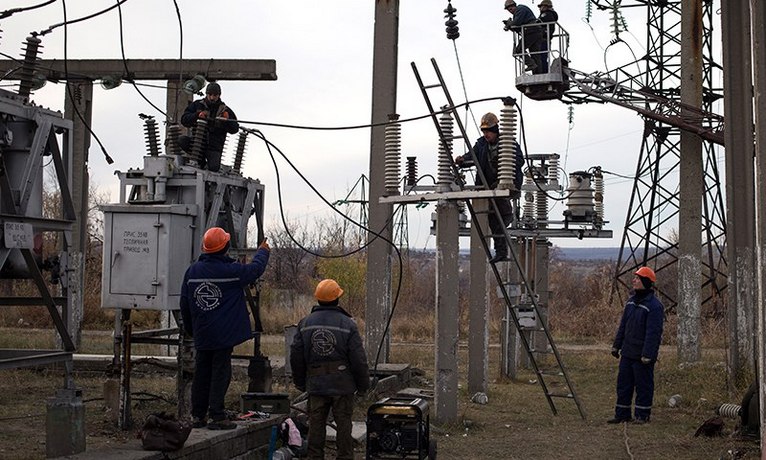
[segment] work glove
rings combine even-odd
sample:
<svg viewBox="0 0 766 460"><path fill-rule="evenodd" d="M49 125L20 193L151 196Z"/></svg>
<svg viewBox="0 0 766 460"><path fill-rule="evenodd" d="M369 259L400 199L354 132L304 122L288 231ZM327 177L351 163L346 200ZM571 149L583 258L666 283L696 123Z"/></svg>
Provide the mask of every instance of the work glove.
<svg viewBox="0 0 766 460"><path fill-rule="evenodd" d="M641 356L641 360L642 364L650 364L652 360L650 358Z"/></svg>
<svg viewBox="0 0 766 460"><path fill-rule="evenodd" d="M503 31L508 31L511 29L511 25L512 21L511 19L506 19L508 20L503 20L501 21L504 25Z"/></svg>
<svg viewBox="0 0 766 460"><path fill-rule="evenodd" d="M618 358L620 357L619 350L616 348L612 348L611 350L611 354L614 358Z"/></svg>
<svg viewBox="0 0 766 460"><path fill-rule="evenodd" d="M261 249L265 249L268 251L270 251L270 247L268 243L267 242L267 238L264 238L263 242L260 244L258 248Z"/></svg>
<svg viewBox="0 0 766 460"><path fill-rule="evenodd" d="M227 111L225 111L221 114L221 118L228 119L229 117L229 115Z"/></svg>
<svg viewBox="0 0 766 460"><path fill-rule="evenodd" d="M201 111L197 113L198 118L206 119L207 117L207 111Z"/></svg>

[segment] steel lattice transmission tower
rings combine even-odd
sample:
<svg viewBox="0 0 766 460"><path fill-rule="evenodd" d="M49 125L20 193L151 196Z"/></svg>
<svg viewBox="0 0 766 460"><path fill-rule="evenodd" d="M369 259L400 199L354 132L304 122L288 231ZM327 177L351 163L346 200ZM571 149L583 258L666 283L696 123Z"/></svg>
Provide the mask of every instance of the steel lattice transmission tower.
<svg viewBox="0 0 766 460"><path fill-rule="evenodd" d="M670 240L668 236L671 224L677 222L679 210L680 129L645 118L644 131L615 274L615 288L619 284L629 288L631 275L641 265L649 265L659 271L674 267L677 262L677 241ZM652 0L631 2L590 0L600 9L610 9L642 7L646 8L647 46L645 55L615 71L632 72L632 84L669 99L680 101L681 63L681 3L677 1ZM717 304L726 285L726 221L715 145L704 141L704 193L702 210L703 274L705 293L703 303L712 301ZM713 104L723 97L723 89L714 85L723 70L713 57L713 0L703 0L703 82L703 110L713 112ZM661 291L667 300L666 307L674 308L677 302L674 295ZM635 68L642 68L641 72L635 73Z"/></svg>

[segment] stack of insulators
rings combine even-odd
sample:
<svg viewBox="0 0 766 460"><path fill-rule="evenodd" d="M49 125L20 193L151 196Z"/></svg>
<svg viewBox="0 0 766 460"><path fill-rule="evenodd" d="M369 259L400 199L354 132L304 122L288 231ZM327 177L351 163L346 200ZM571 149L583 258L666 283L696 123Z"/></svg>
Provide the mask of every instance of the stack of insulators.
<svg viewBox="0 0 766 460"><path fill-rule="evenodd" d="M534 220L535 216L534 215L534 192L528 189L533 185L533 180L530 173L527 173L524 178L524 184L527 191L524 197L523 212L523 216L525 220L530 221Z"/></svg>
<svg viewBox="0 0 766 460"><path fill-rule="evenodd" d="M26 46L22 65L19 74L20 84L19 91L19 95L23 97L29 97L34 83L33 79L37 58L38 57L41 40L35 36L29 36L26 40Z"/></svg>
<svg viewBox="0 0 766 460"><path fill-rule="evenodd" d="M196 121L196 126L194 130L194 134L192 142L190 158L198 164L202 164L203 155L202 150L207 141L206 137L208 131L207 127L208 121L201 118Z"/></svg>
<svg viewBox="0 0 766 460"><path fill-rule="evenodd" d="M498 152L498 189L515 190L514 180L516 172L516 161L515 157L516 145L516 115L515 106L506 103L500 113L499 127L500 131L500 136Z"/></svg>
<svg viewBox="0 0 766 460"><path fill-rule="evenodd" d="M388 116L390 123L385 126L384 143L385 177L385 190L388 196L399 194L400 169L401 147L401 124L397 122L399 117L398 114L392 114Z"/></svg>
<svg viewBox="0 0 766 460"><path fill-rule="evenodd" d="M154 117L148 117L145 121L144 128L146 145L147 147L148 155L155 157L159 155L159 136L157 128L157 123Z"/></svg>
<svg viewBox="0 0 766 460"><path fill-rule="evenodd" d="M247 143L248 137L248 133L244 131L240 131L238 137L234 160L233 169L236 172L241 174L241 169L243 161Z"/></svg>
<svg viewBox="0 0 766 460"><path fill-rule="evenodd" d="M449 190L454 180L452 169L453 161L452 161L453 127L453 118L449 112L445 112L440 117L439 122L442 136L439 140L437 168L437 184L440 189Z"/></svg>
<svg viewBox="0 0 766 460"><path fill-rule="evenodd" d="M596 216L599 221L603 222L604 218L604 182L603 175L600 169L596 169L593 176L594 178L594 208Z"/></svg>
<svg viewBox="0 0 766 460"><path fill-rule="evenodd" d="M167 126L167 139L166 154L176 156L182 155L182 152L178 142L179 137L182 129L180 125L174 123Z"/></svg>
<svg viewBox="0 0 766 460"><path fill-rule="evenodd" d="M453 40L457 39L460 35L458 25L458 21L454 19L457 9L453 7L448 0L448 6L444 9L445 17L448 20L445 22L447 37L448 39Z"/></svg>
<svg viewBox="0 0 766 460"><path fill-rule="evenodd" d="M406 159L406 185L409 187L414 187L417 183L417 158L413 156L408 156Z"/></svg>

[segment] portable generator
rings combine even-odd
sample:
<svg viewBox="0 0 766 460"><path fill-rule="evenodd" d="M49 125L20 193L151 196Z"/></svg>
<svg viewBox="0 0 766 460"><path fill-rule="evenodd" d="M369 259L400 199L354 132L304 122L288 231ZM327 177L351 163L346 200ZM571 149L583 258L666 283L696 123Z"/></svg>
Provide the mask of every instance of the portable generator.
<svg viewBox="0 0 766 460"><path fill-rule="evenodd" d="M436 459L436 441L431 441L429 437L429 405L424 399L408 397L394 397L383 399L371 405L367 413L367 430L366 459L408 458L425 459Z"/></svg>

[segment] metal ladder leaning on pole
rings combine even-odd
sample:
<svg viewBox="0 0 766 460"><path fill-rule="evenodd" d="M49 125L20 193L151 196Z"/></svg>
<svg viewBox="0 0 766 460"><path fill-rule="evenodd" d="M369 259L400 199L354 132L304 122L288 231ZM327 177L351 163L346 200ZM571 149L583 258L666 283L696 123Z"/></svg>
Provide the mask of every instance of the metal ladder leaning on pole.
<svg viewBox="0 0 766 460"><path fill-rule="evenodd" d="M530 308L528 304L513 304L508 291L508 287L502 277L498 264L506 261L493 261L489 240L495 237L504 237L507 244L510 262L518 266L521 281L524 289L527 293L536 318L541 318L539 305L525 274L522 269L515 251L512 238L507 228L503 229L503 235L494 235L482 229L473 206L470 199L465 199L466 206L470 214L472 224L476 229L481 241L492 271L496 279L505 304L535 373L551 409L554 415L558 414L554 398L570 399L574 401L581 418L586 419L584 410L564 366L551 334L544 321L538 321L534 328L520 325L518 308ZM454 103L445 84L435 59L431 58L431 62L440 83L431 85L424 85L415 63L410 63L440 138L442 146L449 155L452 150L451 141L458 139L462 139L476 165L476 159L471 142L467 135ZM451 115L459 130L459 135L453 136L444 132L436 113L445 113ZM447 101L446 108L436 112L427 91L432 88L441 88ZM549 346L543 351L533 349L525 332L543 332ZM552 355L555 359L555 367L551 369L541 369L533 353L543 353ZM563 378L564 391L550 391L548 378ZM490 199L487 213L494 213L501 223L503 220L495 200ZM465 190L465 184L460 177L457 166L452 162L452 171L461 190ZM476 169L484 184L485 178L481 168Z"/></svg>

